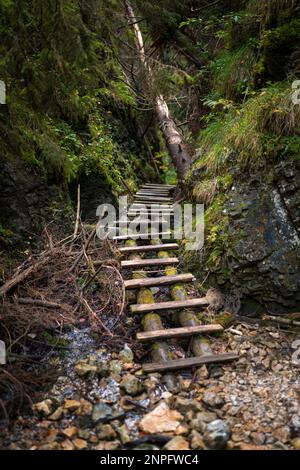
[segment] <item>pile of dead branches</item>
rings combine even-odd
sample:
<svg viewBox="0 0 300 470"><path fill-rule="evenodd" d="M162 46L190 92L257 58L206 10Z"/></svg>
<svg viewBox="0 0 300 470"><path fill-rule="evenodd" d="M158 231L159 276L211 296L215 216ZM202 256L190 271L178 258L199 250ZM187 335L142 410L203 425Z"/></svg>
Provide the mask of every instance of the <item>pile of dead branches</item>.
<svg viewBox="0 0 300 470"><path fill-rule="evenodd" d="M50 344L44 336L45 331L54 336L65 328L74 325L80 327L90 326L101 338L102 343L119 342L125 331L122 322L125 305L125 289L115 256L115 247L108 241L99 241L94 227L86 227L77 219L74 234L56 243L47 229L44 230L45 242L45 251L30 255L7 279L0 288L0 339L6 343L7 364L0 367L0 403L5 419L11 413L16 411L26 397L32 397L34 392L49 380L49 371L46 366L49 353L55 348L55 341ZM41 376L41 367L46 369Z"/></svg>

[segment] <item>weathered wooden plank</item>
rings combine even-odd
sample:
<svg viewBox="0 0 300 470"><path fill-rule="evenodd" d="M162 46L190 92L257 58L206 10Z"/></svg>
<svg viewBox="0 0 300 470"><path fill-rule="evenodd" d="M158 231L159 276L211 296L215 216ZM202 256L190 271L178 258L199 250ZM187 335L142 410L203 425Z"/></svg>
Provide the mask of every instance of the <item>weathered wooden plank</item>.
<svg viewBox="0 0 300 470"><path fill-rule="evenodd" d="M128 226L128 229L130 229L130 224L135 223L135 227L138 223L139 225L143 224L146 226L143 228L147 229L148 228L150 224L155 223L163 224L168 222L167 220L162 218L158 216L152 219L146 218L141 218L137 219L138 216L133 219L134 220L129 219L128 222L118 221L117 220L116 225L108 226L108 229L117 229L117 230Z"/></svg>
<svg viewBox="0 0 300 470"><path fill-rule="evenodd" d="M144 245L132 247L128 247L120 248L119 251L123 254L139 253L155 251L168 251L177 250L180 246L176 243L168 243L170 244L165 243L167 244L149 245Z"/></svg>
<svg viewBox="0 0 300 470"><path fill-rule="evenodd" d="M159 232L155 233L147 232L149 233L137 234L132 234L124 235L113 237L113 241L123 241L131 239L135 240L140 239L162 238L161 237L165 238L169 236L171 236L171 232Z"/></svg>
<svg viewBox="0 0 300 470"><path fill-rule="evenodd" d="M121 263L121 267L124 268L131 268L151 266L164 266L168 265L179 264L179 259L177 258L154 258L152 259L130 260L122 261Z"/></svg>
<svg viewBox="0 0 300 470"><path fill-rule="evenodd" d="M172 211L174 207L173 204L161 204L151 203L139 202L135 202L137 203L133 203L128 209L129 211L138 210L145 210L145 208L148 209L155 211Z"/></svg>
<svg viewBox="0 0 300 470"><path fill-rule="evenodd" d="M159 311L169 310L184 309L200 307L204 307L209 305L209 303L205 297L202 298L185 300L186 301L171 301L152 304L130 305L130 309L132 313L141 313Z"/></svg>
<svg viewBox="0 0 300 470"><path fill-rule="evenodd" d="M167 188L172 189L176 187L175 185L161 184L151 183L147 183L143 185L142 188L150 187Z"/></svg>
<svg viewBox="0 0 300 470"><path fill-rule="evenodd" d="M176 328L167 329L147 332L137 333L137 339L142 342L160 340L158 339L179 338L188 337L190 336L206 334L221 332L223 331L223 326L216 324L206 325L188 327Z"/></svg>
<svg viewBox="0 0 300 470"><path fill-rule="evenodd" d="M142 189L144 190L140 190L135 194L138 195L140 194L145 195L157 195L161 196L161 195L165 196L169 196L170 195L170 191L166 190L150 189Z"/></svg>
<svg viewBox="0 0 300 470"><path fill-rule="evenodd" d="M125 289L131 289L147 287L152 287L168 285L179 283L188 282L193 282L194 278L193 274L180 274L172 276L164 276L149 278L133 279L124 281Z"/></svg>
<svg viewBox="0 0 300 470"><path fill-rule="evenodd" d="M205 364L222 363L231 362L239 359L238 355L234 353L225 353L223 354L188 358L170 361L163 363L151 363L143 365L143 369L145 373L161 372L175 370L185 369L195 367L199 367Z"/></svg>
<svg viewBox="0 0 300 470"><path fill-rule="evenodd" d="M157 203L157 202L160 203L160 202L165 203L172 203L172 199L168 197L150 196L146 196L139 195L141 196L135 196L135 200L150 202Z"/></svg>

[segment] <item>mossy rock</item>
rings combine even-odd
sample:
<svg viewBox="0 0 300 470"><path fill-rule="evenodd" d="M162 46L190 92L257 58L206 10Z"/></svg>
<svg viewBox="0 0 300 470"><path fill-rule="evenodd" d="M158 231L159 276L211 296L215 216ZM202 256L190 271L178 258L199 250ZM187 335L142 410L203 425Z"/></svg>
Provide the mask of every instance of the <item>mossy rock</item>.
<svg viewBox="0 0 300 470"><path fill-rule="evenodd" d="M137 299L138 304L151 304L155 303L155 300L151 290L144 288L139 291Z"/></svg>
<svg viewBox="0 0 300 470"><path fill-rule="evenodd" d="M152 331L159 330L163 329L163 324L161 319L159 315L158 314L150 313L146 315L145 316L142 321L142 325L144 329L144 331Z"/></svg>
<svg viewBox="0 0 300 470"><path fill-rule="evenodd" d="M178 284L176 285L171 287L170 291L171 293L172 299L175 301L183 301L188 299L188 296L185 289L182 285Z"/></svg>
<svg viewBox="0 0 300 470"><path fill-rule="evenodd" d="M173 276L177 274L178 272L177 268L175 267L167 267L165 270L166 277L167 276Z"/></svg>

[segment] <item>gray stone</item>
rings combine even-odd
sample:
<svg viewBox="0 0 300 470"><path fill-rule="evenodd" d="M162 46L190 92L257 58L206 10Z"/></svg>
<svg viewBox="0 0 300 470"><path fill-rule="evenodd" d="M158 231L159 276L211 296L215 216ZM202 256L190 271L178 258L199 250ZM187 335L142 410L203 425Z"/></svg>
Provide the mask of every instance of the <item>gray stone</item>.
<svg viewBox="0 0 300 470"><path fill-rule="evenodd" d="M132 396L135 396L141 393L144 389L143 383L136 377L130 374L129 374L125 376L120 384L120 387L126 391L126 393Z"/></svg>
<svg viewBox="0 0 300 470"><path fill-rule="evenodd" d="M228 425L223 421L218 419L208 424L205 431L204 436L204 441L208 448L214 450L221 450L226 448L227 443L230 438L230 431Z"/></svg>

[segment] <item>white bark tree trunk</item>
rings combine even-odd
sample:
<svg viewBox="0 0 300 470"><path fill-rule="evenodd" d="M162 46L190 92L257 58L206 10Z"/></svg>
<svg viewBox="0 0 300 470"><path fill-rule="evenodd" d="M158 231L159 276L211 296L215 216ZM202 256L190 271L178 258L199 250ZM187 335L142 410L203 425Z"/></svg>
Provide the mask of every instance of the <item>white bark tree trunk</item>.
<svg viewBox="0 0 300 470"><path fill-rule="evenodd" d="M155 97L155 109L159 124L165 140L167 147L177 171L178 177L181 182L184 179L185 175L191 164L191 156L179 130L174 121L170 115L168 106L162 94ZM128 23L132 26L135 36L138 55L145 72L147 82L147 86L151 89L153 76L151 66L147 60L142 33L140 29L133 9L129 0L124 1Z"/></svg>

